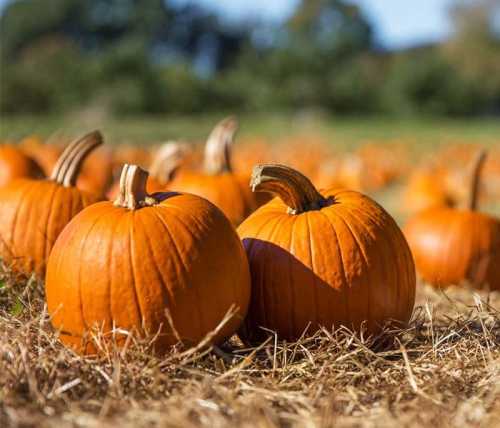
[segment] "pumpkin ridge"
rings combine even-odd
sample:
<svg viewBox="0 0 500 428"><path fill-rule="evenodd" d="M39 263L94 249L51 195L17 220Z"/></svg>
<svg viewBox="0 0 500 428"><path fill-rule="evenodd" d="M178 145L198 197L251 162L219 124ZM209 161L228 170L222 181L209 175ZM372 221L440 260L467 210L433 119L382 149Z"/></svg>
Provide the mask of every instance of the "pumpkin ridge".
<svg viewBox="0 0 500 428"><path fill-rule="evenodd" d="M278 217L276 223L273 225L271 230L268 235L268 238L271 245L266 245L267 253L268 254L271 252L273 243L276 240L274 238L279 231L281 225L287 220L287 216ZM267 290L271 292L271 299L275 306L280 306L280 301L279 296L276 295L276 287L272 287L272 290ZM273 275L269 274L269 278L273 279L275 276L276 266L272 263L270 264L274 267L270 271ZM278 324L273 312L272 317L275 321L274 325ZM272 257L269 257L268 260L272 260ZM274 283L271 279L270 283Z"/></svg>
<svg viewBox="0 0 500 428"><path fill-rule="evenodd" d="M113 292L114 289L113 284L113 279L116 275L113 275L113 268L114 236L119 225L123 218L121 215L121 218L116 220L113 224L112 229L110 233L111 238L108 247L106 259L106 267L108 275L107 285L108 291L108 311L113 328L115 325L115 321L117 318L113 312L113 305L112 305L114 293Z"/></svg>
<svg viewBox="0 0 500 428"><path fill-rule="evenodd" d="M335 215L345 224L346 228L352 236L353 242L355 242L364 264L366 270L365 274L371 279L369 262L363 246L358 236L354 231L350 224L346 221L344 217L341 213L345 213L350 214L348 210L336 210ZM367 305L366 309L367 313L366 319L371 321L370 298L370 292L367 300ZM358 220L360 219L352 215L350 219L354 218L357 223L362 225L363 223ZM370 280L370 284L367 284L369 291L373 288Z"/></svg>
<svg viewBox="0 0 500 428"><path fill-rule="evenodd" d="M78 273L78 290L79 298L81 313L82 322L86 331L90 330L89 329L89 325L85 318L84 304L83 300L82 285L81 277L82 275L82 265L80 262ZM92 230L101 218L97 218L91 225L88 230L85 234L85 237L81 241L79 260L81 260L84 253L85 248L87 240Z"/></svg>
<svg viewBox="0 0 500 428"><path fill-rule="evenodd" d="M309 216L309 212L305 212L305 217L307 225L307 233L309 244L308 248L309 260L311 267L313 275L313 297L315 308L318 308L318 304L317 287L318 287L317 280L317 276L314 263L313 250L313 240L311 230L310 220ZM318 314L318 310L314 310L315 321L315 325L319 325Z"/></svg>
<svg viewBox="0 0 500 428"><path fill-rule="evenodd" d="M290 279L289 284L287 288L289 292L290 298L290 311L291 331L294 332L297 324L295 318L295 314L293 310L295 306L295 300L296 302L294 291L295 290L294 283L293 269L292 260L289 260L288 266L289 278ZM294 236L293 232L295 228L298 217L296 216L292 218L292 224L288 249L289 247L291 253L293 257L293 251L295 243L294 240Z"/></svg>
<svg viewBox="0 0 500 428"><path fill-rule="evenodd" d="M182 269L183 277L185 278L189 278L187 275L187 270L185 262L179 251L175 240L167 224L162 217L157 212L153 212L157 217L163 226L165 230L167 235L172 243L172 248L174 248L175 253ZM196 311L198 315L198 333L203 332L203 315L201 309L198 305L194 305L198 308ZM198 288L195 289L196 297L200 302L200 297Z"/></svg>
<svg viewBox="0 0 500 428"><path fill-rule="evenodd" d="M12 237L12 253L14 257L14 264L17 265L21 264L22 266L28 260L31 268L32 262L31 257L25 257L18 253L20 247L22 253L26 247L24 245L28 235L26 232L30 221L34 219L36 225L36 220L35 216L20 216L17 214L21 214L25 211L30 214L32 205L25 202L29 202L31 195L37 191L36 186L26 186L27 190L19 200L19 204L16 210L16 217ZM24 220L28 219L28 224L24 223L19 224L19 216Z"/></svg>
<svg viewBox="0 0 500 428"><path fill-rule="evenodd" d="M339 265L342 271L342 284L341 288L345 307L345 319L347 320L346 324L348 325L351 324L351 320L349 306L349 302L348 283L345 271L344 258L342 254L342 249L341 245L336 228L332 223L329 217L322 209L318 211L326 218L327 222L330 226L334 236L336 240L336 247L338 250L338 252L340 263Z"/></svg>
<svg viewBox="0 0 500 428"><path fill-rule="evenodd" d="M392 235L394 230L392 222L388 228L384 228L376 221L377 217L372 215L372 212L363 212L351 204L351 213L359 222L359 217L355 216L352 212L359 212L365 215L370 222L377 230L382 231L382 230L389 231ZM393 240L386 240L384 233L380 233L379 240L384 243L384 247L390 254L392 260L396 263L399 259L400 253L394 249L392 244ZM381 267L383 270L384 276L388 283L393 284L400 283L401 279L397 272L394 275L394 270L392 267L386 271L384 263ZM400 300L402 299L400 287L397 287L396 294L396 306L401 304ZM407 283L410 278L410 273L407 268L407 263L402 263L404 266L405 275L406 279L405 283ZM376 235L372 235L372 239L378 236ZM406 303L407 299L402 303ZM387 301L384 305L387 306ZM381 295L387 295L385 293Z"/></svg>
<svg viewBox="0 0 500 428"><path fill-rule="evenodd" d="M140 225L140 229L145 237L144 246L154 263L152 263L156 278L161 285L161 293L164 307L169 308L172 298L171 300L172 295L167 285L168 283L164 277L157 261L157 255L154 250L150 236L147 232L147 228L141 214L137 214L137 218ZM157 328L159 333L159 337L168 335L168 328L172 329L172 335L176 336L174 332L175 325L170 325L168 322L166 313L162 313L162 320ZM156 216L148 216L152 222L156 222L157 220ZM150 210L142 212L149 214ZM161 329L165 330L163 334L161 334Z"/></svg>
<svg viewBox="0 0 500 428"><path fill-rule="evenodd" d="M135 246L135 229L134 224L135 210L131 210L128 217L129 229L129 254L132 283L132 288L136 303L141 327L142 333L146 335L151 333L147 331L146 320L144 314L143 308L141 304L141 298L137 286L137 281L135 263L135 254L134 250Z"/></svg>
<svg viewBox="0 0 500 428"><path fill-rule="evenodd" d="M27 199L27 195L30 193L31 187L26 185L27 183L24 181L18 183L22 183L23 187L22 192L17 201L17 205L12 223L11 232L11 240L10 245L6 246L7 249L11 255L15 258L17 257L14 251L16 236L16 232L18 228L18 224L19 214L24 204Z"/></svg>
<svg viewBox="0 0 500 428"><path fill-rule="evenodd" d="M55 240L49 243L48 240L51 229L53 219L55 214L55 210L53 209L54 201L56 198L57 193L59 189L57 186L51 186L54 190L51 196L52 196L49 205L49 213L46 224L47 224L46 230L47 234L44 244L43 254L43 258L46 259L46 258L50 252L50 248L52 247ZM57 215L60 215L60 212L58 210Z"/></svg>

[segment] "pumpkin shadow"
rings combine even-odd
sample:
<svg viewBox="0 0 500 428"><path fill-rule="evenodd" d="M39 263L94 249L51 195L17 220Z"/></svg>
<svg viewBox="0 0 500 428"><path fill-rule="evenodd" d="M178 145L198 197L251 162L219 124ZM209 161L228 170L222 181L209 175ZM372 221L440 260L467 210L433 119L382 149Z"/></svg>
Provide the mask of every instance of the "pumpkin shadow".
<svg viewBox="0 0 500 428"><path fill-rule="evenodd" d="M243 244L248 255L259 253L268 262L253 264L249 256L252 290L248 314L238 334L244 343L251 345L261 343L272 335L276 335L279 340L294 341L316 334L320 330L334 337L339 332L355 335L363 341L375 346L381 342L391 341L406 325L400 321L389 319L381 325L373 321L364 320L358 315L354 318L355 311L349 311L344 303L346 298L345 291L336 289L320 277L310 268L288 251L273 243L255 238L243 238ZM257 286L263 277L268 278L265 287ZM291 285L282 286L284 282ZM381 347L386 348L387 344Z"/></svg>

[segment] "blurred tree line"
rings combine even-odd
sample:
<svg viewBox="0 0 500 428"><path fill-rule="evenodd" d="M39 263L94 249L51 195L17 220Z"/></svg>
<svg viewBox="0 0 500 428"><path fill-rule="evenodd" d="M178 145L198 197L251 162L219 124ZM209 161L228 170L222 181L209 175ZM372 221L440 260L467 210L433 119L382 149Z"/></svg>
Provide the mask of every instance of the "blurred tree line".
<svg viewBox="0 0 500 428"><path fill-rule="evenodd" d="M395 52L384 51L375 45L371 26L357 7L340 0L303 0L286 23L278 26L256 22L229 24L193 3L180 6L161 0L13 0L8 3L0 18L0 112L5 113L58 113L88 108L101 108L116 114L193 113L225 110L242 111L294 110L308 108L320 108L336 114L367 114L372 113L450 115L500 114L500 38L498 0L484 0L460 3L451 11L455 25L454 35L446 43Z"/></svg>

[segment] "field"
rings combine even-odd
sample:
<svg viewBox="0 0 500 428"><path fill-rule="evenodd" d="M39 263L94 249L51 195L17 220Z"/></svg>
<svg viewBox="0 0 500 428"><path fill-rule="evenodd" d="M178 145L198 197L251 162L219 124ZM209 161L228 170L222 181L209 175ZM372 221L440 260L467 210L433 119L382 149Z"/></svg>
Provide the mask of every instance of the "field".
<svg viewBox="0 0 500 428"><path fill-rule="evenodd" d="M407 329L386 331L379 336L367 338L344 329L332 331L326 329L292 343L270 339L255 348L247 348L235 337L219 348L175 349L161 359L150 354L150 341L130 340L124 349L116 349L103 343L103 354L98 357L81 357L60 345L44 305L44 286L34 279L13 275L5 265L0 266L0 427L186 427L203 425L217 427L247 426L362 427L500 427L500 292L478 291L461 286L437 290L422 282L418 283L417 300L412 319ZM361 147L368 141L400 143L408 148L410 166L448 144L465 143L498 150L500 124L492 120L465 122L409 120L394 122L379 119L353 120L348 119L328 120L309 115L293 118L277 116L240 118L242 124L241 139L263 134L272 143L291 135L303 135L312 131L331 143L333 152L343 153ZM217 118L204 117L199 119L181 118L132 119L121 122L106 120L100 128L111 143L160 142L169 138L202 139ZM35 133L46 137L61 128L59 118L2 119L0 138L18 138ZM402 224L406 220L401 198L404 182L398 181L385 188L371 192ZM71 134L99 126L99 118L79 117L72 121L66 117L63 133ZM489 201L484 209L494 214L500 215L499 201Z"/></svg>

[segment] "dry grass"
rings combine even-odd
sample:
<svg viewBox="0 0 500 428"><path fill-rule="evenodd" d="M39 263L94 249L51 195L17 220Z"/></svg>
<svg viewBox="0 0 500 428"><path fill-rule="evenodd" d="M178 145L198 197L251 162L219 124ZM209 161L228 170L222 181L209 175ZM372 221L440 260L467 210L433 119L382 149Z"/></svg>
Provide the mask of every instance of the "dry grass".
<svg viewBox="0 0 500 428"><path fill-rule="evenodd" d="M369 426L397 427L406 426L471 426L500 427L500 294L482 294L457 287L442 293L421 285L413 320L407 330L387 332L380 337L368 340L344 330L333 333L325 330L295 343L282 343L271 339L258 349L243 349L236 341L225 345L224 349L191 353L178 348L160 360L148 354L148 343L131 342L125 350L109 349L102 357L82 358L59 345L44 308L42 286L34 281L15 279L4 270L0 275L0 426L52 426L167 427L214 426L334 426L338 427Z"/></svg>

